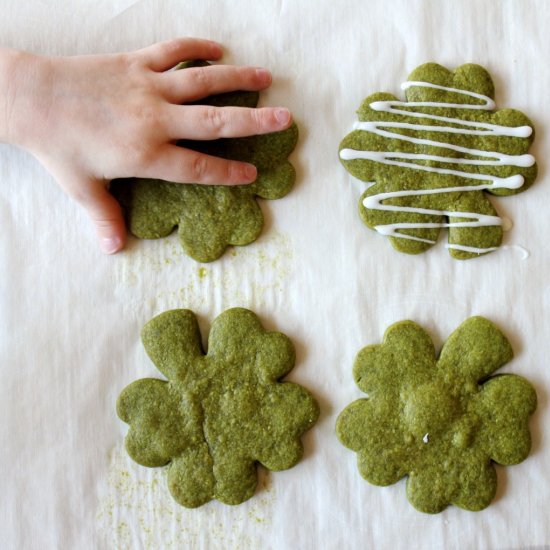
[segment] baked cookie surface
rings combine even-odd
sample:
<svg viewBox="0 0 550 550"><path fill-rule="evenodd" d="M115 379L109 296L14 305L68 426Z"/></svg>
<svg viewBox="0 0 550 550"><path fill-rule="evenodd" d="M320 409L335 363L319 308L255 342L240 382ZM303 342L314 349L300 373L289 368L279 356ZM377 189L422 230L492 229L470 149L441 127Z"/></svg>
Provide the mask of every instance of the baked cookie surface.
<svg viewBox="0 0 550 550"><path fill-rule="evenodd" d="M246 309L234 308L224 312L214 320L209 337L208 353L203 353L200 333L195 315L190 310L172 310L155 317L143 329L142 338L146 351L166 380L148 378L135 381L123 390L117 402L117 411L120 418L130 426L125 442L127 452L139 464L150 467L168 466L168 488L176 501L185 507L197 507L213 499L229 504L239 504L254 495L257 479L256 466L258 462L270 470L289 469L300 460L303 450L300 438L316 421L319 413L317 402L305 388L293 383L279 381L294 367L295 353L291 341L283 333L266 331L255 314Z"/></svg>
<svg viewBox="0 0 550 550"><path fill-rule="evenodd" d="M283 198L291 189L295 181L295 169L287 159L298 141L298 128L294 123L286 130L275 133L238 138L226 138L210 141L197 141L181 140L178 144L187 148L228 159L249 162L257 167L258 177L253 184L236 186L185 184L142 178L123 179L112 182L110 190L123 207L130 232L138 238L147 239L157 239L170 235L177 226L180 242L185 252L197 261L210 262L219 258L230 245L244 246L256 240L261 232L264 218L256 197L267 199ZM259 99L259 93L242 91L221 94L196 102L218 107L233 106L255 108ZM183 69L197 64L185 63L179 67Z"/></svg>
<svg viewBox="0 0 550 550"><path fill-rule="evenodd" d="M359 121L341 143L339 153L342 164L352 175L370 185L360 198L359 211L364 224L389 238L393 247L402 252L416 254L426 251L437 241L441 228L449 228L447 247L451 256L458 259L472 258L498 249L502 241L503 221L485 194L512 195L526 190L535 180L537 169L534 157L527 152L534 138L533 124L523 113L510 109L495 110L493 80L484 68L474 64L462 65L453 72L433 62L416 67L402 87L405 91L406 101L387 93L375 93L364 100L358 111Z"/></svg>
<svg viewBox="0 0 550 550"><path fill-rule="evenodd" d="M528 422L530 416L535 410L537 401L534 389L523 377L510 374L492 376L495 371L512 359L513 351L507 339L494 324L482 317L471 317L450 335L437 359L432 341L424 330L412 321L398 322L387 329L382 345L371 345L361 350L355 361L353 373L358 387L369 397L352 402L338 417L336 429L340 441L348 448L358 453L358 467L362 476L373 485L388 486L407 476L407 496L412 505L422 512L438 513L451 503L473 512L487 507L495 496L497 480L493 462L503 465L517 464L527 457L531 444Z"/></svg>

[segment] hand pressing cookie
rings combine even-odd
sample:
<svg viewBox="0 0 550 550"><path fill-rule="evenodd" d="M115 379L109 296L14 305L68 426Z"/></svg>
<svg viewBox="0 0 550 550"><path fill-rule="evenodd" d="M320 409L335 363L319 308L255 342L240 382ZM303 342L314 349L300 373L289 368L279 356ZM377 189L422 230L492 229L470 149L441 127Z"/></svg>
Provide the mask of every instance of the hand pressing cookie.
<svg viewBox="0 0 550 550"><path fill-rule="evenodd" d="M202 141L181 141L177 144L188 150L198 151L202 154L251 164L257 168L257 177L254 183L244 186L210 185L183 185L165 181L146 179L122 180L113 182L110 189L124 207L130 231L139 238L154 239L169 235L177 226L181 246L189 256L200 262L210 262L218 259L229 245L245 245L254 241L260 234L263 224L262 212L255 198L276 199L281 198L289 192L295 182L295 171L287 158L294 148L298 138L297 126L293 124L287 129L279 132L247 137ZM215 95L199 102L203 104L221 108L255 108L258 102L259 94L255 92L238 91ZM198 64L181 64L179 68L190 70Z"/></svg>
<svg viewBox="0 0 550 550"><path fill-rule="evenodd" d="M246 159L226 159L175 145L178 140L213 140L270 133L290 128L291 113L285 108L252 108L252 104L236 107L197 105L195 100L216 94L241 90L256 92L271 86L271 74L264 68L223 65L192 68L186 71L171 71L180 61L193 59L216 60L223 54L220 45L207 40L182 38L155 44L134 52L68 57L35 55L27 52L0 48L0 140L26 148L46 167L66 193L85 208L95 227L101 249L107 253L114 253L123 248L127 236L120 206L109 192L109 183L116 178L156 178L182 183L238 185L254 182L258 169ZM213 200L223 209L227 207L227 198L215 196Z"/></svg>
<svg viewBox="0 0 550 550"><path fill-rule="evenodd" d="M169 380L141 379L125 388L118 399L117 410L121 419L131 425L126 440L126 450L137 463L150 467L168 466L168 487L176 501L187 507L197 507L215 498L227 504L238 504L250 498L254 493L257 481L256 464L260 463L271 471L291 468L300 460L303 451L300 438L315 422L319 414L318 405L309 392L297 384L279 381L293 368L295 356L291 341L282 333L265 331L255 314L245 309L236 308L225 311L212 324L207 355L202 352L200 333L195 316L190 310L172 310L157 316L144 327L142 338L147 352L157 367Z"/></svg>
<svg viewBox="0 0 550 550"><path fill-rule="evenodd" d="M429 335L418 325L410 321L397 322L387 330L382 344L368 346L359 352L354 364L354 378L359 388L369 396L354 402L339 415L336 427L338 437L345 446L358 453L358 465L361 475L372 484L384 486L392 484L407 476L407 496L412 505L422 512L438 513L451 503L473 512L487 507L495 496L497 479L493 462L503 465L517 464L527 457L531 444L528 421L537 403L535 391L525 379L511 374L490 376L498 369L512 359L513 353L508 341L495 325L481 317L472 317L466 321L449 337L437 359Z"/></svg>
<svg viewBox="0 0 550 550"><path fill-rule="evenodd" d="M424 252L436 243L441 228L449 228L448 248L452 258L469 259L495 250L501 245L503 222L484 193L503 196L524 192L533 182L537 173L535 160L527 151L535 136L532 122L520 112L511 109L495 110L493 81L485 69L473 64L464 65L452 72L434 63L428 63L415 69L403 85L407 101L402 101L388 93L376 93L366 98L358 111L359 120L354 131L346 136L340 146L340 158L346 169L355 177L372 184L361 196L359 208L361 217L367 226L390 238L392 245L399 251L414 254Z"/></svg>

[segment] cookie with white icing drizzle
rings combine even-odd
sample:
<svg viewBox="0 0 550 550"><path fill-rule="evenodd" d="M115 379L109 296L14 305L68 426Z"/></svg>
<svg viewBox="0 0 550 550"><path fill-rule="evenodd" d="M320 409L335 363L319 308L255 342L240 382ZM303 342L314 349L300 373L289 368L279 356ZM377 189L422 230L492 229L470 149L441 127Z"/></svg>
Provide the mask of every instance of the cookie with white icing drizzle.
<svg viewBox="0 0 550 550"><path fill-rule="evenodd" d="M399 251L414 254L423 252L434 245L442 228L448 228L448 248L452 257L459 259L472 258L498 249L502 241L503 221L483 191L496 195L512 195L526 190L534 181L537 173L535 158L527 152L534 138L533 124L523 113L512 109L495 110L493 81L484 67L472 64L463 65L452 72L436 63L427 63L414 70L402 86L406 97L405 102L388 93L376 93L366 98L358 111L359 121L352 132L345 137L340 146L340 160L352 175L370 184L361 197L359 207L361 217L366 225L389 237L394 247Z"/></svg>

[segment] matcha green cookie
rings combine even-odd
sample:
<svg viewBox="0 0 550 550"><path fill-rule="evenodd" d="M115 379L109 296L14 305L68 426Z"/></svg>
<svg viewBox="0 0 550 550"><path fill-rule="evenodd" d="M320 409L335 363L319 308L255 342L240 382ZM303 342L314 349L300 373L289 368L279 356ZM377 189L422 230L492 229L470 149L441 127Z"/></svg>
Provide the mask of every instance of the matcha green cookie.
<svg viewBox="0 0 550 550"><path fill-rule="evenodd" d="M130 231L139 238L155 239L167 236L177 227L181 244L186 253L197 261L210 262L220 257L228 245L245 245L254 241L260 234L263 224L263 214L255 198L277 199L286 195L294 185L295 171L287 158L294 148L298 138L297 125L293 125L283 132L239 138L227 138L211 141L180 141L179 144L187 148L228 159L248 162L257 166L258 178L253 184L238 186L184 184L148 179L133 179L117 180L112 183L110 190L123 206ZM218 106L256 107L260 95L256 92L246 92L242 91L216 95L196 103ZM179 66L183 68L196 65L187 63Z"/></svg>
<svg viewBox="0 0 550 550"><path fill-rule="evenodd" d="M306 389L296 384L279 380L293 368L295 357L294 349L289 339L282 333L265 331L255 313L245 309L236 308L225 311L212 324L207 355L203 353L200 333L195 315L189 310L168 311L152 319L143 329L142 338L146 351L168 381L150 378L137 380L125 388L118 399L117 410L119 417L130 426L125 442L128 453L139 464L150 467L168 466L168 487L176 501L186 507L197 507L215 498L227 504L238 504L250 498L254 493L257 481L256 462L271 470L280 470L292 467L300 460L303 450L299 437L315 423L319 412L317 403Z"/></svg>
<svg viewBox="0 0 550 550"><path fill-rule="evenodd" d="M536 406L536 393L524 378L510 374L490 376L498 369L512 359L513 353L509 342L496 326L483 317L472 317L466 321L449 337L437 359L429 335L418 325L410 321L397 322L386 331L383 344L368 346L359 352L354 364L354 377L359 388L369 396L354 402L339 415L336 427L338 437L345 446L358 453L358 465L361 475L372 484L384 486L392 484L407 475L407 496L412 505L422 512L438 513L451 503L468 510L476 511L487 507L495 495L497 479L492 461L502 465L518 464L528 456L531 444L528 421Z"/></svg>
<svg viewBox="0 0 550 550"><path fill-rule="evenodd" d="M467 259L496 250L501 245L503 222L484 193L505 196L525 191L533 182L537 173L535 159L527 153L534 136L533 124L523 113L511 109L495 110L493 81L485 68L472 64L462 65L453 72L435 63L427 63L414 70L402 87L405 91L406 102L388 93L376 93L366 98L357 112L359 120L352 132L345 137L340 146L340 158L344 166L353 176L371 184L363 194L359 203L360 216L367 226L390 238L391 244L399 251L411 254L423 253L437 241L441 228L449 228L447 249L454 258Z"/></svg>

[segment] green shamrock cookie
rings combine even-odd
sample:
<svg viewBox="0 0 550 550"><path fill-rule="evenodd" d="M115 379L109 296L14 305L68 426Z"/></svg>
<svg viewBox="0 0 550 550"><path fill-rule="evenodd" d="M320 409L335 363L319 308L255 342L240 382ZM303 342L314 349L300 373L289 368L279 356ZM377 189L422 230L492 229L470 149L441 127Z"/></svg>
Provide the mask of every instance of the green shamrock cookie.
<svg viewBox="0 0 550 550"><path fill-rule="evenodd" d="M146 351L168 381L150 378L137 380L124 389L118 399L117 410L119 417L130 426L125 442L128 453L139 464L150 467L168 466L168 487L176 501L186 507L197 507L215 498L227 504L238 504L252 497L257 483L256 462L271 470L280 470L292 467L300 460L303 450L299 437L315 423L319 412L317 403L307 390L297 384L279 381L293 368L295 355L292 343L283 333L265 331L255 314L246 309L236 308L225 311L212 324L207 355L203 353L200 333L195 315L189 310L168 311L152 319L143 329L142 338Z"/></svg>
<svg viewBox="0 0 550 550"><path fill-rule="evenodd" d="M450 228L447 247L452 257L466 260L495 250L501 245L503 222L484 193L505 196L525 191L533 182L537 173L535 159L527 153L534 136L533 124L523 113L511 109L495 110L493 81L485 68L472 64L462 65L453 72L435 63L427 63L414 70L402 87L405 91L406 102L388 93L376 93L366 98L357 112L359 121L340 144L340 159L347 170L355 177L372 184L362 195L359 206L361 218L367 226L390 238L391 244L399 251L412 254L424 252L436 243L441 228Z"/></svg>
<svg viewBox="0 0 550 550"><path fill-rule="evenodd" d="M179 141L182 146L211 155L252 163L257 167L258 177L254 184L237 186L183 184L149 179L117 180L111 184L111 191L124 208L129 229L137 238L154 239L168 236L177 225L181 245L188 255L200 262L210 262L220 257L228 245L245 245L254 241L260 234L263 224L263 216L255 196L267 199L277 199L286 195L294 185L296 171L287 159L295 147L298 137L297 125L293 125L283 132L239 138L227 138L210 141ZM226 106L257 107L259 93L243 91L220 94L198 102L219 107ZM194 66L202 63L182 63L179 68Z"/></svg>
<svg viewBox="0 0 550 550"><path fill-rule="evenodd" d="M513 353L509 342L496 326L483 317L472 317L463 323L447 340L438 359L428 334L418 325L410 321L397 322L386 331L383 344L368 346L360 351L354 364L354 377L359 388L369 396L354 402L339 415L336 427L338 437L345 446L358 453L358 465L361 475L372 484L384 486L392 484L407 475L407 497L414 507L423 512L438 513L451 503L468 510L476 511L487 507L495 496L497 478L492 461L502 465L518 464L528 456L531 443L528 421L536 406L536 394L531 385L521 377L510 374L490 375L512 359Z"/></svg>

